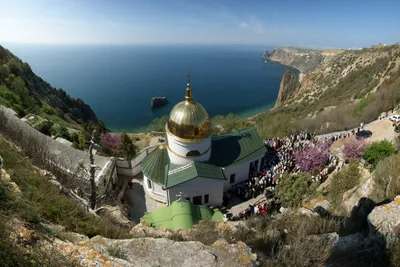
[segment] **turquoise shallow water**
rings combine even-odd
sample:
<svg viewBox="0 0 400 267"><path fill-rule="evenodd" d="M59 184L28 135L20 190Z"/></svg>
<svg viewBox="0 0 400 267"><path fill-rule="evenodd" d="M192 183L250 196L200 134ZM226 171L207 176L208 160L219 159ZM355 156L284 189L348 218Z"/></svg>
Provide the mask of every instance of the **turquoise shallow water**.
<svg viewBox="0 0 400 267"><path fill-rule="evenodd" d="M282 74L290 67L272 63L265 64L261 58L264 50L272 48L257 46L233 45L186 45L88 46L6 45L12 52L31 65L33 71L56 88L62 88L71 95L82 99L92 107L99 119L104 120L107 126L114 130L135 131L147 125L155 118L168 114L174 104L183 100L187 81L187 69L191 68L191 81L194 99L202 104L211 116L228 114L230 111L243 117L249 117L273 107L276 99ZM153 96L167 96L169 105L156 110L151 110L150 101Z"/></svg>

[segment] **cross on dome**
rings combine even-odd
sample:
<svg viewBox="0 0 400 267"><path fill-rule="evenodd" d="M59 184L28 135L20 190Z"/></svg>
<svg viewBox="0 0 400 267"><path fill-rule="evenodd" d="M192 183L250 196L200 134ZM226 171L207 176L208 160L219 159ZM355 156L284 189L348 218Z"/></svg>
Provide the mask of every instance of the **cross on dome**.
<svg viewBox="0 0 400 267"><path fill-rule="evenodd" d="M182 193L184 192L180 192L174 196L178 197L177 201L182 201L182 198L187 196L185 195L187 194Z"/></svg>
<svg viewBox="0 0 400 267"><path fill-rule="evenodd" d="M186 101L191 102L192 100L192 93L190 83L190 67L188 70L188 81L186 91L186 95L185 97Z"/></svg>

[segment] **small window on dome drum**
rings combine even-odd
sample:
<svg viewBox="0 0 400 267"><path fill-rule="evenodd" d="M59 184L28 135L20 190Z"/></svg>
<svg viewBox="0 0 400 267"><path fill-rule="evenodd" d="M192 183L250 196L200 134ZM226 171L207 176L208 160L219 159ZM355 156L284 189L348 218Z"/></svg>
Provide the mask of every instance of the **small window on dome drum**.
<svg viewBox="0 0 400 267"><path fill-rule="evenodd" d="M194 151L189 151L186 155L187 157L191 157L200 156L200 152L196 150L192 150Z"/></svg>

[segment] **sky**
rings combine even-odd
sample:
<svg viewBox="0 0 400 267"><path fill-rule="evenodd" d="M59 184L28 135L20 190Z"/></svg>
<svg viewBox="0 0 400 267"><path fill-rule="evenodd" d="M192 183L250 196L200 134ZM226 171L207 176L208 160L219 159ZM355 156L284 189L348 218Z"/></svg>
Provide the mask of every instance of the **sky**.
<svg viewBox="0 0 400 267"><path fill-rule="evenodd" d="M379 43L393 44L400 41L400 0L338 0L334 1L318 0L280 0L276 1L264 0L148 0L142 1L106 0L0 0L0 44L9 43L62 44L185 44L211 43L281 45L334 48L348 47L364 47Z"/></svg>

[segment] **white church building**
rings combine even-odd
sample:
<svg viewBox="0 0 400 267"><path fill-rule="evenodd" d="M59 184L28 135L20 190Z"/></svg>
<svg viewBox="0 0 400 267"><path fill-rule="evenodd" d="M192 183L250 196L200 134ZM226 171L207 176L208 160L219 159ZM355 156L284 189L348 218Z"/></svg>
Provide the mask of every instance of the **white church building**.
<svg viewBox="0 0 400 267"><path fill-rule="evenodd" d="M211 136L211 121L209 115L201 104L193 100L190 81L187 85L185 100L175 105L171 111L165 127L166 135L166 143L158 147L142 161L143 185L145 193L152 198L165 203L169 205L177 199L180 192L189 200L198 205L221 205L223 194L235 185L248 179L250 170L260 170L261 162L265 155L266 149L255 128L253 128L216 136Z"/></svg>

